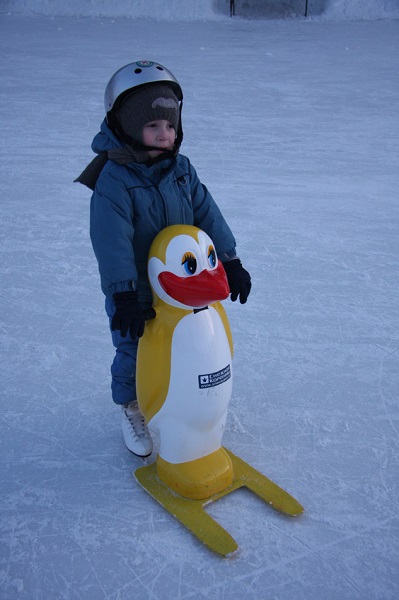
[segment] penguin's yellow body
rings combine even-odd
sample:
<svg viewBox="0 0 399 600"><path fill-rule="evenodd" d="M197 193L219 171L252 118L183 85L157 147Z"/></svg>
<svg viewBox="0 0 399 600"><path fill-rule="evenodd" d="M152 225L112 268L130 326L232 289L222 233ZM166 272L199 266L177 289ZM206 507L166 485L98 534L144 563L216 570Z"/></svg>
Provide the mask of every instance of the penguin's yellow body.
<svg viewBox="0 0 399 600"><path fill-rule="evenodd" d="M223 266L218 260L212 242L206 233L193 226L177 225L168 227L158 234L150 249L148 268L149 278L153 293L156 318L147 323L144 336L140 340L137 359L137 391L140 408L150 428L158 433L160 444L157 468L158 477L167 485L182 496L194 499L207 498L229 486L233 479L233 470L230 458L221 445L232 388L232 367L233 343L227 316L220 302L228 296L229 289Z"/></svg>

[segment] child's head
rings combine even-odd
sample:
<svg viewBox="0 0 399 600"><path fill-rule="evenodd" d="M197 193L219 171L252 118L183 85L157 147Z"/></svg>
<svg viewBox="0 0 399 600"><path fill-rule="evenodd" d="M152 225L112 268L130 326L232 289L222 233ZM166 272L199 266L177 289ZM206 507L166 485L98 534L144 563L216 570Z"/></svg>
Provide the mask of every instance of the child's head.
<svg viewBox="0 0 399 600"><path fill-rule="evenodd" d="M124 142L140 150L143 143L143 127L150 122L163 120L171 124L175 131L175 148L179 148L183 135L181 123L182 93L181 87L171 72L161 65L148 61L141 61L124 66L113 75L108 84L105 93L105 106L107 117L107 122L113 132Z"/></svg>
<svg viewBox="0 0 399 600"><path fill-rule="evenodd" d="M124 133L138 142L143 143L143 129L146 124L154 121L163 120L170 122L177 134L179 122L179 102L174 92L167 84L159 83L149 84L133 92L125 98L115 111L116 118Z"/></svg>

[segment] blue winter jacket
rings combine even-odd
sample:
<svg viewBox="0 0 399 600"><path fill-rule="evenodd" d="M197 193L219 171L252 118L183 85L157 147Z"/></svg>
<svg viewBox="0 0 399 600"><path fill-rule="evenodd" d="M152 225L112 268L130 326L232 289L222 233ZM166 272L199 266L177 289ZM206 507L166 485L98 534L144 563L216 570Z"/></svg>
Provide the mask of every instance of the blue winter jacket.
<svg viewBox="0 0 399 600"><path fill-rule="evenodd" d="M98 262L102 289L105 295L111 295L116 292L137 289L140 301L144 306L152 304L152 295L147 276L147 263L149 248L157 233L167 226L175 224L195 225L205 231L214 242L217 254L222 261L235 256L235 239L212 196L200 181L188 158L180 154L173 158L168 158L149 166L132 162L126 165L121 165L109 160L101 171L91 200L90 219L90 232L93 248ZM122 145L103 121L100 133L93 139L92 148L97 154Z"/></svg>

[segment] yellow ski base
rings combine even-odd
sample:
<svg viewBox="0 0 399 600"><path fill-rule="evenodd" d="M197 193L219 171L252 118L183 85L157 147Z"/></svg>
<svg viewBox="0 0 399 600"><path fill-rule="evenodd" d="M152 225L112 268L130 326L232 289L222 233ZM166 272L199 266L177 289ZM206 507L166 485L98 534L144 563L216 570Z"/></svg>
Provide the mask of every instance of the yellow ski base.
<svg viewBox="0 0 399 600"><path fill-rule="evenodd" d="M302 513L304 509L296 500L285 491L248 464L226 449L232 461L234 472L234 478L232 483L229 487L209 498L200 500L187 499L177 494L159 480L156 473L156 463L137 469L134 474L136 479L144 489L170 513L174 516L194 534L198 539L215 552L225 557L233 554L238 548L236 541L213 519L207 513L203 508L208 504L215 501L241 487L246 487L263 500L277 510L291 516L296 516Z"/></svg>

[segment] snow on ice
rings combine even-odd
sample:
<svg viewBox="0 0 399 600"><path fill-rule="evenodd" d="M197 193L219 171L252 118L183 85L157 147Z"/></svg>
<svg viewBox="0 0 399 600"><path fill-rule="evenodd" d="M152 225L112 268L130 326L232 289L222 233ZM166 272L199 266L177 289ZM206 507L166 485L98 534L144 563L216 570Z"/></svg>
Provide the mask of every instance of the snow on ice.
<svg viewBox="0 0 399 600"><path fill-rule="evenodd" d="M399 251L398 234L399 144L399 4L397 0L309 0L309 18L303 17L303 2L236 1L237 17L230 19L228 1L64 1L4 0L0 3L1 97L1 280L0 597L5 600L175 600L180 599L393 600L399 597L399 315L398 311ZM169 67L181 82L185 95L183 148L220 205L237 237L239 254L253 276L253 292L245 307L225 302L235 339L235 380L224 445L291 492L305 506L305 514L295 520L282 517L242 490L210 506L208 510L238 541L241 551L228 560L210 553L136 484L131 473L141 464L123 447L118 412L110 398L109 365L113 354L88 229L89 191L72 182L91 158L90 143L103 117L103 92L110 75L123 64L142 58L155 59Z"/></svg>

